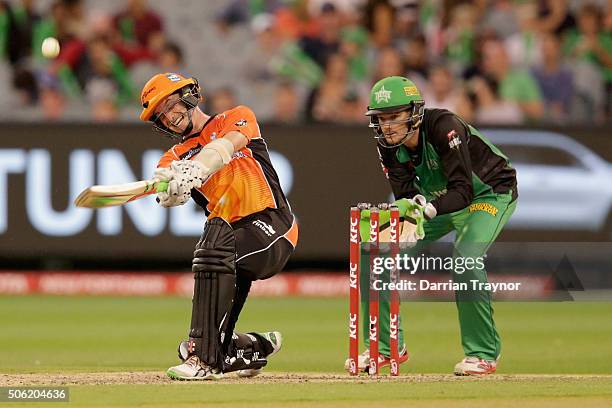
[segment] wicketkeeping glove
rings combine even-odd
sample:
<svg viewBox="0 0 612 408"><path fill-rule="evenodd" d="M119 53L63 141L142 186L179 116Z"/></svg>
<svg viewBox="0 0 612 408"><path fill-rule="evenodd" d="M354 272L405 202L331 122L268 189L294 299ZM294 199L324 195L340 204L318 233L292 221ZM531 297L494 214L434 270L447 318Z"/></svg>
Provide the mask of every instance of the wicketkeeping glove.
<svg viewBox="0 0 612 408"><path fill-rule="evenodd" d="M191 197L191 189L201 187L209 175L204 166L200 162L193 160L178 160L172 162L170 167L166 168L157 168L154 174L154 179L168 182L168 187L166 191L157 193L158 203L166 208L185 204Z"/></svg>
<svg viewBox="0 0 612 408"><path fill-rule="evenodd" d="M408 225L404 225L400 237L400 242L406 242L411 243L424 238L424 222L436 216L437 212L434 206L426 201L425 197L419 194L410 199L400 199L395 203L400 210L400 216L404 218Z"/></svg>

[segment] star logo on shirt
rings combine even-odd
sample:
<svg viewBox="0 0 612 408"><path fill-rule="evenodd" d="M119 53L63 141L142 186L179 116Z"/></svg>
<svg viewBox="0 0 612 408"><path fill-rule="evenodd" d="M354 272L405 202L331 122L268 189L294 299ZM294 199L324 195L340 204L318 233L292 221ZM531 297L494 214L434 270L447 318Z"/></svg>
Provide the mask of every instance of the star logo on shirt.
<svg viewBox="0 0 612 408"><path fill-rule="evenodd" d="M392 91L389 91L385 89L383 84L379 91L375 92L375 95L377 103L381 103L382 100L386 103L388 103L391 96Z"/></svg>

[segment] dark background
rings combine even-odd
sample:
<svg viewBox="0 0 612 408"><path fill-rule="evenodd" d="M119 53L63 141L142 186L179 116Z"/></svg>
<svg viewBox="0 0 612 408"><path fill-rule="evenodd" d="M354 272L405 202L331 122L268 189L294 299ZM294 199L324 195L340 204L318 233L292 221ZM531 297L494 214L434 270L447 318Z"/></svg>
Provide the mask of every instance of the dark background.
<svg viewBox="0 0 612 408"><path fill-rule="evenodd" d="M299 246L288 268L293 269L317 267L343 267L347 255L348 208L358 202L386 202L390 191L379 164L374 142L368 128L318 125L284 127L275 125L263 125L262 131L270 149L281 153L291 161L294 179L289 199L301 225ZM10 174L7 178L8 230L0 236L0 261L3 269L16 268L68 269L73 268L135 269L188 268L197 236L180 237L171 234L167 226L161 234L151 237L142 235L124 214L124 227L121 235L105 236L97 232L94 216L87 229L77 235L66 237L49 237L37 231L28 219L25 207L26 199L46 199L46 196L25 198L25 174ZM165 149L171 146L171 141L151 131L149 126L128 124L122 125L60 124L42 125L4 124L0 149L18 148L22 149L43 148L50 151L52 164L52 206L58 212L73 204L69 201L67 159L70 151L79 148L97 151L111 148L121 150L129 161L134 173L140 176L142 152L148 149ZM612 161L612 145L608 128L551 128L544 129L568 135L590 148L606 160ZM521 241L560 240L557 231L509 230L502 233L501 240ZM607 236L577 231L562 240L606 240ZM153 168L149 174L142 174L142 178L150 178ZM201 225L205 221L202 212Z"/></svg>

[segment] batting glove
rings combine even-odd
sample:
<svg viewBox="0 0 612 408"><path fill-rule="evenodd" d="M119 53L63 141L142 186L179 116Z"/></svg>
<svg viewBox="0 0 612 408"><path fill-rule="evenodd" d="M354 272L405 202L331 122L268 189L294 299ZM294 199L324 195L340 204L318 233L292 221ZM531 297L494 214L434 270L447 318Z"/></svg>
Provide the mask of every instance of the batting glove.
<svg viewBox="0 0 612 408"><path fill-rule="evenodd" d="M178 160L172 162L169 168L159 168L155 170L154 179L161 181L169 182L166 192L158 192L157 197L158 201L162 206L166 208L185 204L191 197L191 190L202 186L209 174L200 162L192 160Z"/></svg>

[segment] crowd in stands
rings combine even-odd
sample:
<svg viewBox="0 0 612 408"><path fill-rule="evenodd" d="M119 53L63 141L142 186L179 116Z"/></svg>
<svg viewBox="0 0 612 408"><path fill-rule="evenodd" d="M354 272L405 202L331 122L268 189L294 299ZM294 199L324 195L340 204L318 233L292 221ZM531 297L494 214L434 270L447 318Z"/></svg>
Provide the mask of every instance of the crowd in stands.
<svg viewBox="0 0 612 408"><path fill-rule="evenodd" d="M231 0L215 1L183 0L172 2L136 0L99 2L91 0L0 0L0 81L4 88L0 95L0 117L4 120L58 120L101 121L138 120L139 89L156 72L176 72L197 77L204 88L206 112L219 112L239 104L250 105L262 121L289 123L315 122L364 123L369 89L376 80L389 75L407 76L417 84L428 106L449 109L476 124L603 124L612 120L612 0ZM40 50L45 37L57 37L62 47L57 59L45 59Z"/></svg>

